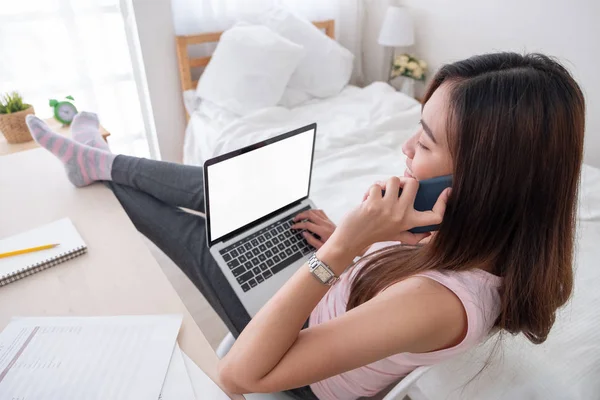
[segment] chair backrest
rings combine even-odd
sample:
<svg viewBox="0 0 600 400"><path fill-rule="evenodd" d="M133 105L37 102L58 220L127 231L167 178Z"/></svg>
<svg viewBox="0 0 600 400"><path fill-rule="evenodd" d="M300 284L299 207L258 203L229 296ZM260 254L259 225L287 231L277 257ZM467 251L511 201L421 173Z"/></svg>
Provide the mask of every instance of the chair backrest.
<svg viewBox="0 0 600 400"><path fill-rule="evenodd" d="M427 366L422 366L417 368L398 382L381 400L402 400L408 393L413 384L427 372L437 364ZM491 339L495 335L501 330L497 327L493 327L490 331L486 337L482 342L484 343ZM379 397L373 397L372 400L379 400Z"/></svg>
<svg viewBox="0 0 600 400"><path fill-rule="evenodd" d="M410 373L399 381L393 389L385 395L382 400L401 400L407 395L409 390L414 383L432 367L430 366L422 366L417 368Z"/></svg>

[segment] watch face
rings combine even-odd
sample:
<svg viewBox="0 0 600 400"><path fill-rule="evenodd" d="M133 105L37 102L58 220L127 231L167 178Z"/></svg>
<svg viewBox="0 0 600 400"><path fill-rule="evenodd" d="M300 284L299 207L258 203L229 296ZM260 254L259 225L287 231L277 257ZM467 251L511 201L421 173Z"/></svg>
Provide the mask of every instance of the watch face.
<svg viewBox="0 0 600 400"><path fill-rule="evenodd" d="M74 117L77 113L77 111L74 105L68 102L63 102L58 105L57 104L57 108L58 118L59 116L62 121L68 122L72 121Z"/></svg>
<svg viewBox="0 0 600 400"><path fill-rule="evenodd" d="M331 278L331 274L321 265L318 265L313 271L313 272L321 281L326 282Z"/></svg>

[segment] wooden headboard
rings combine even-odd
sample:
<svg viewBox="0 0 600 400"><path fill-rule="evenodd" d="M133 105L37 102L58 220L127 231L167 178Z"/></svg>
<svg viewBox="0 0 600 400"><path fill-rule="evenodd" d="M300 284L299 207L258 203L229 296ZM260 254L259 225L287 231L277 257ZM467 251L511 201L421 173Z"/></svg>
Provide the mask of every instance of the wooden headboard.
<svg viewBox="0 0 600 400"><path fill-rule="evenodd" d="M204 67L209 63L211 56L191 58L188 53L188 46L206 43L218 42L223 32L213 32L194 35L184 35L176 37L177 55L178 59L181 88L184 91L196 88L198 80L192 80L191 68ZM335 40L335 25L334 20L326 20L312 23L318 28L324 30L326 35Z"/></svg>

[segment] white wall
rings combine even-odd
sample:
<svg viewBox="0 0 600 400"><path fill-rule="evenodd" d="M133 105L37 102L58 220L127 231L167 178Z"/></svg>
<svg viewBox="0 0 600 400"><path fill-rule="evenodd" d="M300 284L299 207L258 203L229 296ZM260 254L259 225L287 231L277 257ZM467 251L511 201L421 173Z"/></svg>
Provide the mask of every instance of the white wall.
<svg viewBox="0 0 600 400"><path fill-rule="evenodd" d="M596 0L452 0L402 0L400 4L410 8L415 22L415 53L430 64L430 71L435 71L441 64L466 58L472 55L495 51L540 52L558 57L574 76L584 91L587 107L587 121L585 152L585 162L600 167L600 78L598 71L600 63L600 2Z"/></svg>
<svg viewBox="0 0 600 400"><path fill-rule="evenodd" d="M147 81L148 89L161 159L166 161L181 162L183 153L183 142L186 123L178 72L176 55L175 36L171 11L171 4L169 0L131 0L138 29L138 35Z"/></svg>
<svg viewBox="0 0 600 400"><path fill-rule="evenodd" d="M387 9L389 5L396 5L396 0L364 0L364 11L365 15L363 21L364 25L363 32L362 48L363 62L363 81L365 85L377 81L386 80L389 66L391 61L392 49L383 47L377 43L381 26Z"/></svg>

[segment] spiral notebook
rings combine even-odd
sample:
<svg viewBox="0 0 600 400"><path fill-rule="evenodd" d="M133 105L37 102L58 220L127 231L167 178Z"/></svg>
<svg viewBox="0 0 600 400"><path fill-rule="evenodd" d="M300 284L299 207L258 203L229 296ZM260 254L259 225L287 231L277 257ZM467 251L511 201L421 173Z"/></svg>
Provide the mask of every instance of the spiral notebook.
<svg viewBox="0 0 600 400"><path fill-rule="evenodd" d="M59 246L50 249L7 257L0 259L0 287L30 275L41 271L83 254L87 251L87 247L69 217L54 222L23 233L0 240L0 253L39 246L58 242Z"/></svg>

